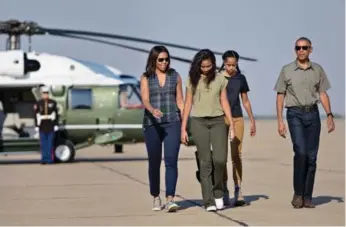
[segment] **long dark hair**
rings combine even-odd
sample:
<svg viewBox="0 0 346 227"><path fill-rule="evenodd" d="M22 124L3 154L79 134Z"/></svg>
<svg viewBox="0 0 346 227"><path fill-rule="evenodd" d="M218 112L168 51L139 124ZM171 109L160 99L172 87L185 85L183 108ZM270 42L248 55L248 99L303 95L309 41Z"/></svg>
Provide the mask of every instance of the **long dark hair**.
<svg viewBox="0 0 346 227"><path fill-rule="evenodd" d="M211 50L207 49L202 49L195 55L191 64L189 72L189 76L192 87L193 95L195 92L195 90L200 79L201 75L201 65L202 61L206 60L210 60L212 63L212 69L207 73L206 77L206 81L207 87L209 86L210 82L214 80L216 75L216 59L214 54Z"/></svg>
<svg viewBox="0 0 346 227"><path fill-rule="evenodd" d="M154 46L151 50L148 56L147 61L146 67L145 69L144 76L149 77L154 75L155 74L156 66L156 62L158 57L160 53L164 52L167 53L169 61L168 60L167 70L170 69L170 55L168 50L165 46L157 45L159 46Z"/></svg>
<svg viewBox="0 0 346 227"><path fill-rule="evenodd" d="M225 52L222 56L223 61L225 61L228 59L226 58L232 57L236 59L238 63L239 59L239 55L236 51L232 50L229 50ZM241 71L237 62L236 68L239 74L240 72L241 74ZM220 73L224 68L224 63L222 63L222 65L219 70Z"/></svg>

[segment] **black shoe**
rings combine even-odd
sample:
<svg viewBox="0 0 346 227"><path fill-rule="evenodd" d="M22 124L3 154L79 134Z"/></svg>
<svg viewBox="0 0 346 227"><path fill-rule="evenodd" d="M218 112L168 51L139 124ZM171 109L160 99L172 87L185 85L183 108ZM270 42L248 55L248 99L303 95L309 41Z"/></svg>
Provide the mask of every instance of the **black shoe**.
<svg viewBox="0 0 346 227"><path fill-rule="evenodd" d="M237 187L234 192L234 206L243 206L247 205L247 204L242 194L241 188L239 187Z"/></svg>

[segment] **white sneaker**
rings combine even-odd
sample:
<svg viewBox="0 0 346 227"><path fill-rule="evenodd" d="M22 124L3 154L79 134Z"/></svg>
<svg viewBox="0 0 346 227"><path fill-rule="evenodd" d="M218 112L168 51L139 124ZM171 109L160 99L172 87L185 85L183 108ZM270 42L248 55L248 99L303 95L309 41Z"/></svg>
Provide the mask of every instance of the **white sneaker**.
<svg viewBox="0 0 346 227"><path fill-rule="evenodd" d="M152 210L154 211L158 211L162 210L162 206L160 197L155 197L153 201L153 205Z"/></svg>
<svg viewBox="0 0 346 227"><path fill-rule="evenodd" d="M219 198L215 198L216 208L219 210L221 210L225 208L224 204L223 197Z"/></svg>
<svg viewBox="0 0 346 227"><path fill-rule="evenodd" d="M213 212L217 210L216 206L208 206L206 209L206 211L211 212Z"/></svg>

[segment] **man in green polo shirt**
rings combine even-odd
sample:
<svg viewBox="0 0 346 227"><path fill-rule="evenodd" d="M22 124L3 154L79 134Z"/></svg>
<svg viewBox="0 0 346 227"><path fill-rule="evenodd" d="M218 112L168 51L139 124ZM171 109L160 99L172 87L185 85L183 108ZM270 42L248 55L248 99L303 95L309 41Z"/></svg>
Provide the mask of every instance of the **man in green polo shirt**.
<svg viewBox="0 0 346 227"><path fill-rule="evenodd" d="M286 116L291 139L293 144L294 156L294 195L291 203L294 208L313 208L316 206L311 202L312 198L316 169L316 163L319 146L321 126L321 122L318 107L320 101L328 117L327 121L328 133L332 132L335 128L328 95L326 91L331 87L327 76L322 66L317 63L310 61L309 56L312 51L312 45L311 40L305 37L301 37L295 43L296 60L282 67L281 71L275 86L277 93L276 105L277 107L278 132L280 136L286 138L286 127L282 115L284 103L287 109Z"/></svg>

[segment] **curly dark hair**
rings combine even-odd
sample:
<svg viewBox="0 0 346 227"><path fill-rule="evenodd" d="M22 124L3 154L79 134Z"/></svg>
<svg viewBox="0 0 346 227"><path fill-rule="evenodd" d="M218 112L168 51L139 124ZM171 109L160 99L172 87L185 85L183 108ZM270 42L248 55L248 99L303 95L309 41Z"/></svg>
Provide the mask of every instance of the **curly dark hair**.
<svg viewBox="0 0 346 227"><path fill-rule="evenodd" d="M202 61L206 60L210 60L212 63L212 67L209 71L206 76L206 83L209 88L209 84L215 79L216 75L216 59L214 54L211 50L207 49L202 49L195 55L191 64L189 72L189 76L192 87L193 95L195 92L195 90L199 81L201 77L202 72L201 69L201 65Z"/></svg>
<svg viewBox="0 0 346 227"><path fill-rule="evenodd" d="M168 50L165 46L157 45L159 46L154 46L151 50L148 56L145 71L143 74L144 76L149 77L154 75L156 67L156 62L158 57L160 53L164 52L167 53L169 61L167 66L167 70L170 69L170 55Z"/></svg>

